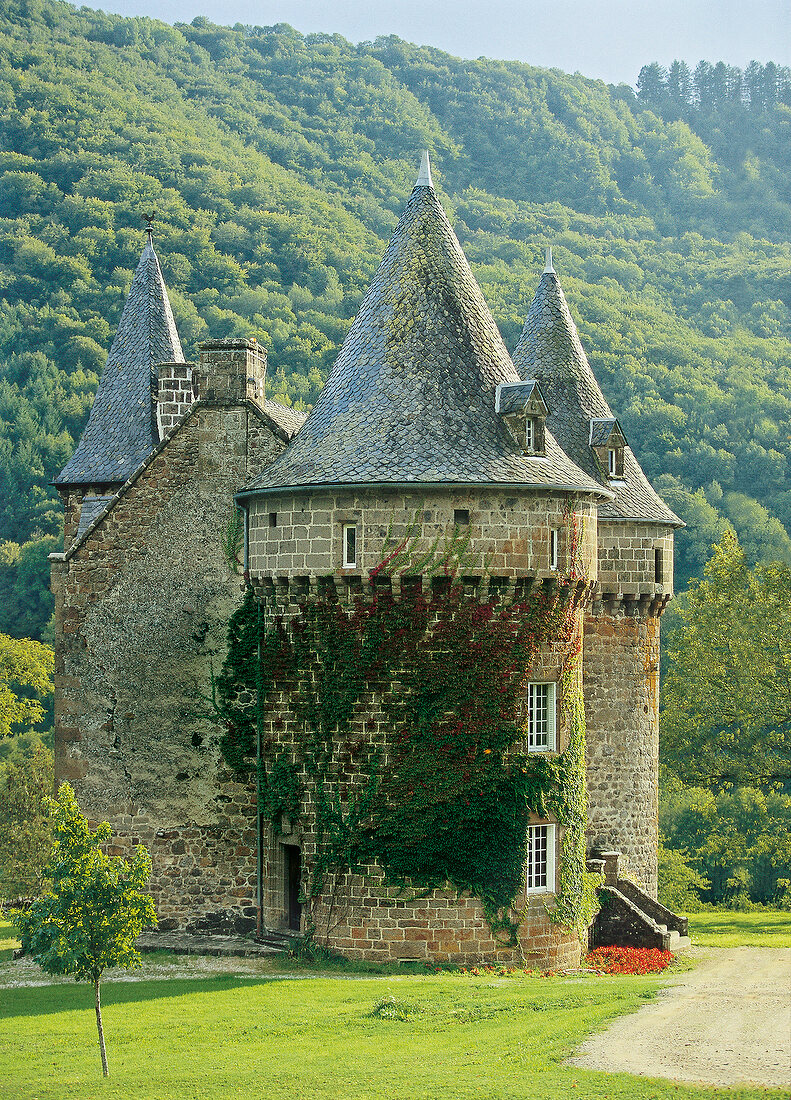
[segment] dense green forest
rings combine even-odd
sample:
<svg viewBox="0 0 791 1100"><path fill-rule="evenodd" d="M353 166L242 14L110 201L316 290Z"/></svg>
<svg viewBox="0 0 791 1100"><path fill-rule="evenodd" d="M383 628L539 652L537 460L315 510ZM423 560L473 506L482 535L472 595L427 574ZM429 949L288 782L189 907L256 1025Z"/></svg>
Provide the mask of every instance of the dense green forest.
<svg viewBox="0 0 791 1100"><path fill-rule="evenodd" d="M269 396L304 406L314 401L411 189L423 146L430 148L438 190L509 346L514 346L540 273L544 246L552 243L558 270L593 366L644 467L688 526L679 539L679 584L698 573L712 541L731 523L751 559L791 559L791 279L791 96L787 71L769 65L736 70L701 63L676 96L669 71L646 65L637 91L513 62L464 61L390 37L354 46L339 36L299 34L288 26L220 28L201 18L175 28L149 19L127 19L47 0L5 0L0 18L0 630L39 638L49 616L45 558L60 536L60 508L49 481L68 458L81 431L143 241L140 215L157 210L156 242L188 359L205 336L255 335L269 349Z"/></svg>

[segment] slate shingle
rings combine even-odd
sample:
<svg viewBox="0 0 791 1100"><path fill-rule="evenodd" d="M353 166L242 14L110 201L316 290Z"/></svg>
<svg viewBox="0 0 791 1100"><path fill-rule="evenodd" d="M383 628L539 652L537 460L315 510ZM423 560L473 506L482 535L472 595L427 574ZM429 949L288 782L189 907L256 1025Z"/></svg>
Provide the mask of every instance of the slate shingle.
<svg viewBox="0 0 791 1100"><path fill-rule="evenodd" d="M155 402L157 381L155 367L161 362L183 362L184 358L158 259L149 237L136 270L119 324L97 391L88 421L74 454L55 480L56 485L103 484L123 484L158 444Z"/></svg>
<svg viewBox="0 0 791 1100"><path fill-rule="evenodd" d="M538 381L549 409L547 426L570 459L592 479L615 492L615 499L599 505L599 516L604 519L638 519L682 526L681 521L663 502L648 481L630 447L624 449L624 481L610 482L603 474L590 444L590 418L614 421L614 416L592 372L557 276L553 270L543 272L512 361L523 379Z"/></svg>
<svg viewBox="0 0 791 1100"><path fill-rule="evenodd" d="M547 432L546 457L523 455L495 410L496 385L520 380L456 237L431 185L417 184L382 261L344 343L329 378L309 416L288 448L245 491L333 484L521 484L597 491L601 484L577 468Z"/></svg>
<svg viewBox="0 0 791 1100"><path fill-rule="evenodd" d="M78 542L93 522L101 513L109 503L115 499L115 494L110 495L90 496L86 496L82 502L77 532L75 538L75 542Z"/></svg>

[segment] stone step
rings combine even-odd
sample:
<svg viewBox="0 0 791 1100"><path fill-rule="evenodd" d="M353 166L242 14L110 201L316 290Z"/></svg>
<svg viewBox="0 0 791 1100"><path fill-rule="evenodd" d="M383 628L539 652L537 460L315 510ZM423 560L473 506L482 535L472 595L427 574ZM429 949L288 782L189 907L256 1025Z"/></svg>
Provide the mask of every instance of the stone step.
<svg viewBox="0 0 791 1100"><path fill-rule="evenodd" d="M669 934L669 950L675 952L687 948L691 946L691 938L688 936L683 936L678 932L672 929Z"/></svg>
<svg viewBox="0 0 791 1100"><path fill-rule="evenodd" d="M244 957L283 954L289 950L293 937L286 934L275 932L267 932L258 941L235 935L205 935L175 932L152 932L142 934L137 941L137 947L142 952L165 951L175 954L194 954L199 955Z"/></svg>

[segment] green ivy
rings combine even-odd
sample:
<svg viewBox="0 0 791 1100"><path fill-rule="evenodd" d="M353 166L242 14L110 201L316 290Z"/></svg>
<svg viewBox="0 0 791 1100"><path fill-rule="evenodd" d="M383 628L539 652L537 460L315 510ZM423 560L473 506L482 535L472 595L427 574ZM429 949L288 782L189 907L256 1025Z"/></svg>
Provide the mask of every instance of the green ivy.
<svg viewBox="0 0 791 1100"><path fill-rule="evenodd" d="M548 591L542 586L523 599L468 599L451 575L429 593L408 587L399 599L385 586L345 607L330 592L305 602L288 625L267 616L249 591L229 627L229 654L217 683L217 707L227 723L221 742L224 757L233 768L249 767L256 745L256 728L273 690L281 694L259 764L259 806L277 832L285 815L295 822L309 805L314 815L315 852L310 858L308 901L321 895L329 872L359 871L374 860L385 870L387 882L425 891L449 886L479 896L493 931L517 937L510 909L522 886L529 815L553 816L563 828L559 891L551 912L553 920L582 932L595 912L594 889L585 870L585 729L579 670L578 620L564 585ZM535 655L551 646L566 656L560 696L570 740L559 755L527 755L518 748L524 734L519 708ZM382 702L375 733L359 731L376 717L370 707L371 692ZM284 720L283 695L294 719Z"/></svg>

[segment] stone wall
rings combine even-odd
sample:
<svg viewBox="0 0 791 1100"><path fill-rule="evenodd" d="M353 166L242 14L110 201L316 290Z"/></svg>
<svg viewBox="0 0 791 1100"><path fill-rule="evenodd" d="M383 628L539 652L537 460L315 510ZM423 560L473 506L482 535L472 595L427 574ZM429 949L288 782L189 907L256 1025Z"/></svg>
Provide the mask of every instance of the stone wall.
<svg viewBox="0 0 791 1100"><path fill-rule="evenodd" d="M480 900L465 893L459 897L452 891L434 890L426 894L389 887L384 882L381 869L373 865L366 868L364 875L347 874L329 885L315 912L319 939L350 958L385 962L422 960L465 965L496 963L551 969L571 968L579 965L581 945L576 935L562 929L550 920L546 907L547 895L533 895L515 900L522 917L516 946L509 945L506 936L494 936L486 919Z"/></svg>
<svg viewBox="0 0 791 1100"><path fill-rule="evenodd" d="M342 873L329 876L318 897L309 903L309 914L318 941L350 957L376 960L429 959L473 965L486 960L553 968L578 965L581 947L578 936L548 919L553 895L559 888L561 827L555 829L555 882L552 891L515 898L514 905L521 919L517 946L510 946L492 933L479 899L439 889L425 893L386 885L382 869L373 863L362 874ZM345 732L333 739L329 766L342 813L349 814L349 799L362 790L367 779L367 762L376 754L381 768L387 768L395 731L391 728L385 698L399 692L399 675L396 670L388 682L385 695L379 690L368 687L354 704ZM317 848L316 794L312 777L303 769L305 793L298 821L281 820L282 835L267 828L263 900L264 926L275 931L288 928L288 869L284 846L298 847L302 856L302 895L309 896ZM298 757L296 749L303 720L293 707L295 683L269 694L263 716L262 734L270 759L281 754L292 760ZM557 752L562 752L568 744L567 714L563 705L561 675L568 652L552 646L535 656L527 677L557 683ZM304 599L311 599L311 591L295 581L291 585L261 587L266 619L289 622ZM581 583L575 592L583 599L586 588ZM337 583L336 592L343 599L344 587ZM572 653L579 643L579 636L570 643ZM516 745L516 751L526 751L526 746ZM304 914L302 928L309 927ZM581 614L576 618L581 632Z"/></svg>
<svg viewBox="0 0 791 1100"><path fill-rule="evenodd" d="M671 596L673 591L673 556L674 530L666 525L600 519L598 526L598 581L602 591L627 596ZM658 571L662 578L657 580Z"/></svg>
<svg viewBox="0 0 791 1100"><path fill-rule="evenodd" d="M622 854L622 870L655 897L657 888L659 699L659 617L655 614L640 615L636 600L605 606L598 601L585 619L583 654L583 683L587 729L588 847L619 850Z"/></svg>
<svg viewBox="0 0 791 1100"><path fill-rule="evenodd" d="M257 430L264 421L251 403L214 405L197 403L177 430L157 450L86 539L53 562L53 589L56 599L55 747L57 779L72 782L83 810L93 820L109 819L121 848L139 841L150 848L154 861L152 889L164 920L185 928L200 922L233 928L243 927L255 902L255 814L250 791L229 776L218 755L218 729L210 702L212 672L223 664L227 621L241 598L243 578L228 565L223 544L234 505L233 494L246 479L281 452L285 443L268 430ZM257 453L248 451L254 435Z"/></svg>
<svg viewBox="0 0 791 1100"><path fill-rule="evenodd" d="M249 505L250 572L253 577L358 573L365 577L404 539L413 538L423 550L435 543L440 552L456 527L460 535L469 537L469 572L481 574L487 570L494 576L528 575L549 579L557 574L550 568L549 551L550 529L559 530L558 574L583 574L595 580L596 564L596 522L594 505L587 501L576 501L573 521L568 514L569 502L564 494L542 494L525 490L426 489L418 492L363 490L355 492L317 491L273 494L254 498ZM346 523L358 524L358 567L352 571L342 568L342 528Z"/></svg>

